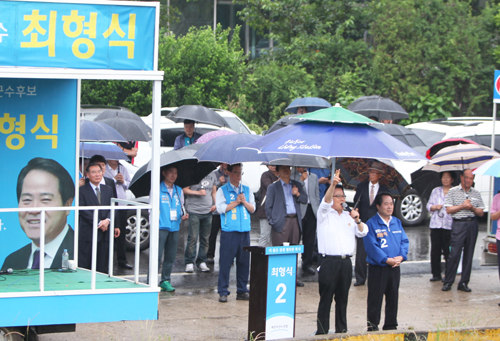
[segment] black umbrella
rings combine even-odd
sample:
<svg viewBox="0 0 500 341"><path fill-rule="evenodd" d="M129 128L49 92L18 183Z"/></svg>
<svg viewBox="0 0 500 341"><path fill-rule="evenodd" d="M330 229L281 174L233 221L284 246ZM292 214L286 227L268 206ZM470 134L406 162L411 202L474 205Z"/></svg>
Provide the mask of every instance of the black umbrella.
<svg viewBox="0 0 500 341"><path fill-rule="evenodd" d="M359 184L368 180L369 169L374 161L378 161L379 160L360 158L337 158L335 168L341 171L340 176L342 180L342 184L347 188L352 189L356 189ZM408 184L401 174L393 167L385 162L384 166L385 170L381 179L380 180L380 184L387 187L392 195L399 197L406 191Z"/></svg>
<svg viewBox="0 0 500 341"><path fill-rule="evenodd" d="M383 131L399 140L409 146L413 148L418 152L423 155L425 155L427 148L425 144L418 135L417 135L411 130L401 125L395 124L379 124L373 126L378 129Z"/></svg>
<svg viewBox="0 0 500 341"><path fill-rule="evenodd" d="M172 150L160 155L160 167L171 165L176 165L178 172L178 176L175 184L182 188L192 185L198 184L202 179L217 167L217 163L207 162L200 162L193 156L196 152L203 144L194 144L177 150ZM135 174L129 185L129 189L133 192L136 197L147 196L150 194L151 182L151 161L142 166ZM158 183L164 180L161 174Z"/></svg>
<svg viewBox="0 0 500 341"><path fill-rule="evenodd" d="M84 120L80 120L80 142L128 142L117 130L110 126L101 122L92 121Z"/></svg>
<svg viewBox="0 0 500 341"><path fill-rule="evenodd" d="M422 198L428 199L433 189L439 186L442 186L441 177L441 173L433 171L428 170L424 170L420 169L416 171L411 174L412 183L412 187L420 194ZM456 186L460 184L460 179L458 175L455 178L454 182L451 186Z"/></svg>
<svg viewBox="0 0 500 341"><path fill-rule="evenodd" d="M276 131L289 125L295 123L300 122L295 118L302 115L300 114L290 114L292 115L287 115L282 117L275 122L265 133L264 135L266 135L272 132Z"/></svg>
<svg viewBox="0 0 500 341"><path fill-rule="evenodd" d="M217 126L225 126L229 127L229 125L223 117L213 110L200 105L184 105L167 114L166 117L173 121L177 123L182 122L187 119L200 123L205 123Z"/></svg>
<svg viewBox="0 0 500 341"><path fill-rule="evenodd" d="M349 105L348 108L350 110L363 115L367 117L375 117L379 119L379 121L384 119L393 120L408 118L408 113L397 103L388 98L384 98L380 96L362 96Z"/></svg>
<svg viewBox="0 0 500 341"><path fill-rule="evenodd" d="M115 129L129 141L147 141L151 140L152 136L152 129L141 120L135 120L123 118L110 118L97 121L109 125Z"/></svg>
<svg viewBox="0 0 500 341"><path fill-rule="evenodd" d="M140 116L130 111L123 110L109 109L105 110L97 116L94 120L97 121L114 118L122 118L134 120L143 122Z"/></svg>

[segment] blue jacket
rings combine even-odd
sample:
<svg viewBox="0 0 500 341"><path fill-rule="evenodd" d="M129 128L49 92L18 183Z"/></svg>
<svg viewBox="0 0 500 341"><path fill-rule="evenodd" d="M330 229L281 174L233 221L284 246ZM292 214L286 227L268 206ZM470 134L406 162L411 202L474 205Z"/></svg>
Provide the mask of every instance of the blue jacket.
<svg viewBox="0 0 500 341"><path fill-rule="evenodd" d="M181 196L182 190L179 186L175 185L174 186L173 196L171 197L163 180L160 185L160 215L159 230L167 230L172 232L179 231L182 213L181 206ZM177 220L171 220L170 211L174 209L177 213Z"/></svg>
<svg viewBox="0 0 500 341"><path fill-rule="evenodd" d="M367 255L367 262L372 265L383 266L389 266L386 262L388 258L392 258L398 256L402 256L404 261L406 261L409 247L409 241L400 221L397 217L392 217L389 227L386 224L378 214L369 219L367 223L369 229L368 233L363 239L364 244Z"/></svg>
<svg viewBox="0 0 500 341"><path fill-rule="evenodd" d="M251 220L250 213L243 204L240 204L228 212L221 214L221 230L227 232L249 232L251 229ZM236 200L237 194L229 183L221 187L227 203L228 204ZM250 191L248 186L242 185L242 190L247 200L250 196Z"/></svg>

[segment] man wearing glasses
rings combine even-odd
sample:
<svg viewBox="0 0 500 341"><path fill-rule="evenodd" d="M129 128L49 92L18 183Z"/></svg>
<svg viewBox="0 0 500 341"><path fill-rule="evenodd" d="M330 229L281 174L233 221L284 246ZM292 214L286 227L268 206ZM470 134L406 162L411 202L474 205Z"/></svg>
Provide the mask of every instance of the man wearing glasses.
<svg viewBox="0 0 500 341"><path fill-rule="evenodd" d="M219 302L223 303L227 303L227 296L231 293L228 291L230 270L234 259L236 258L237 300L249 300L249 295L247 287L249 272L249 252L244 251L243 247L250 245L250 241L251 219L250 214L255 211L255 201L254 196L248 186L244 186L241 182L241 178L243 174L241 164L234 164L227 167L229 178L229 183L219 188L216 194L216 207L221 219L221 233L219 251L220 249L218 286Z"/></svg>
<svg viewBox="0 0 500 341"><path fill-rule="evenodd" d="M318 277L320 299L317 316L317 335L328 334L330 322L330 313L332 301L335 295L335 333L347 333L347 321L346 312L348 300L348 296L352 278L352 265L351 260L355 247L355 237L362 238L367 234L368 228L359 218L359 213L355 210L348 212L344 210L345 196L343 188L340 184L340 170L337 170L329 188L326 192L317 212L317 220L318 250L320 262Z"/></svg>
<svg viewBox="0 0 500 341"><path fill-rule="evenodd" d="M367 331L379 331L378 325L380 321L382 304L384 295L385 295L385 319L383 330L396 330L398 325L397 320L398 301L400 278L400 264L407 259L409 245L409 241L400 221L398 218L392 216L394 209L394 200L391 194L387 192L380 192L376 197L374 201L378 211L376 215L369 219L367 223L369 231L363 240L369 265L368 280L367 317L368 326Z"/></svg>
<svg viewBox="0 0 500 341"><path fill-rule="evenodd" d="M380 184L380 180L385 172L384 164L375 160L368 169L368 181L359 184L356 189L354 200L355 206L359 211L361 220L366 222L377 213L377 209L374 200L378 193L384 192L388 192L388 188ZM355 263L355 281L354 286L360 286L365 284L367 273L367 264L366 259L367 255L364 246L363 239L357 238L356 256Z"/></svg>

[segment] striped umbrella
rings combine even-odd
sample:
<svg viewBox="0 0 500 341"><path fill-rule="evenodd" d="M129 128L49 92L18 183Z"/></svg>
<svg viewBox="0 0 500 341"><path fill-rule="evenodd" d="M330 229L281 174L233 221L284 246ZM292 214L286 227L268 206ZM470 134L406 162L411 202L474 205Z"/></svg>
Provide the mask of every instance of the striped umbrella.
<svg viewBox="0 0 500 341"><path fill-rule="evenodd" d="M480 145L470 144L460 144L457 145L446 147L442 149L431 158L427 165L423 167L423 170L429 170L438 172L451 171L462 171L468 169L474 169L480 166L489 160L496 158L500 158L500 154L488 147Z"/></svg>

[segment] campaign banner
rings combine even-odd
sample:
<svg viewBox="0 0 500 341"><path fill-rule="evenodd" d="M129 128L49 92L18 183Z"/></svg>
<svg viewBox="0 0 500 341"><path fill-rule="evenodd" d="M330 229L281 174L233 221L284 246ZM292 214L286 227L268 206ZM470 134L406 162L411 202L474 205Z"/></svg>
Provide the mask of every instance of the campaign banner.
<svg viewBox="0 0 500 341"><path fill-rule="evenodd" d="M302 248L294 249L297 246L269 247L266 248L266 254L269 254L268 269L267 301L266 310L266 321L265 336L266 340L273 340L294 337L294 323L295 313L296 289L297 252L304 247L301 245Z"/></svg>
<svg viewBox="0 0 500 341"><path fill-rule="evenodd" d="M78 113L77 100L77 80L21 79L0 79L0 147L2 158L0 165L1 185L0 208L33 208L33 212L0 212L0 265L3 270L9 268L26 269L28 262L32 263L33 255L31 244L40 240L40 212L36 207L49 207L74 206L75 179L76 149L76 130ZM47 211L45 219L47 254L54 258L52 262L54 266L62 261L57 253L64 244L72 256L73 246L73 231L75 214L68 211ZM54 241L50 251L48 243Z"/></svg>
<svg viewBox="0 0 500 341"><path fill-rule="evenodd" d="M0 1L0 65L7 66L49 67L87 69L140 70L152 71L154 67L154 55L156 12L156 5L142 6L131 6L103 2L99 4L85 3L37 2L25 1Z"/></svg>

